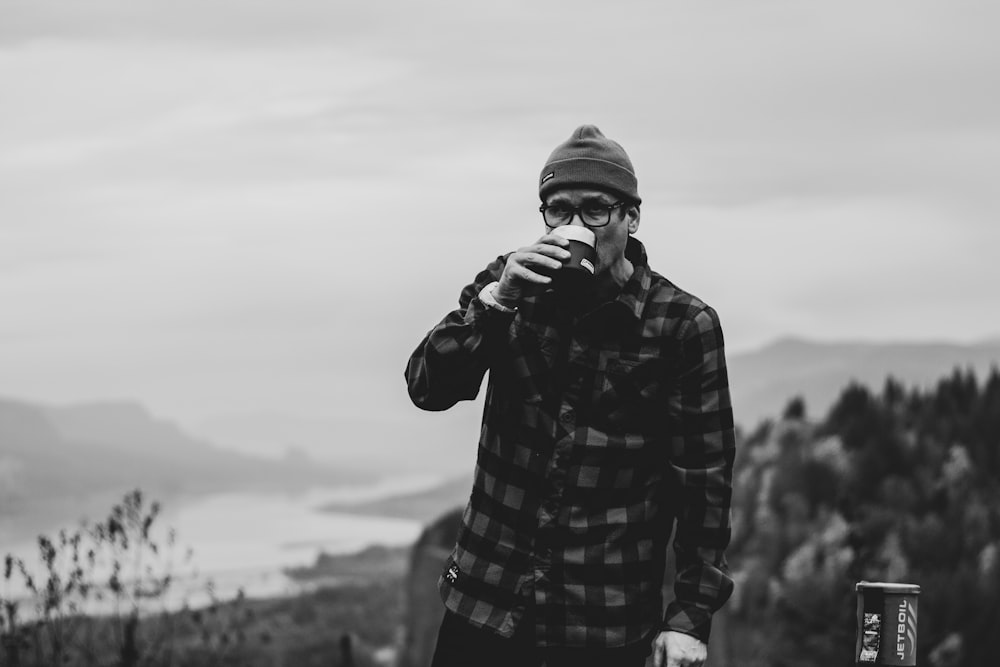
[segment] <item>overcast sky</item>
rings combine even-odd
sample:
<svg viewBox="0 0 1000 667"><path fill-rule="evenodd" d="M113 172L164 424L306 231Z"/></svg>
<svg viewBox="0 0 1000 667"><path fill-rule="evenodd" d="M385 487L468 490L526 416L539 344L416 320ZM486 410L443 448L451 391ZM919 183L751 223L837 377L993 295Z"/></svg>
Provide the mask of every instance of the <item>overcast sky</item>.
<svg viewBox="0 0 1000 667"><path fill-rule="evenodd" d="M541 235L536 179L546 156L581 123L594 123L631 153L644 202L640 232L654 269L711 303L721 315L731 355L788 334L824 340L975 341L1000 335L997 175L1000 171L1000 4L893 1L546 2L235 0L0 1L0 395L60 403L103 398L135 398L160 415L191 422L221 413L269 410L329 418L403 414L408 408L401 374L407 357L424 333L454 305L461 289L486 262Z"/></svg>

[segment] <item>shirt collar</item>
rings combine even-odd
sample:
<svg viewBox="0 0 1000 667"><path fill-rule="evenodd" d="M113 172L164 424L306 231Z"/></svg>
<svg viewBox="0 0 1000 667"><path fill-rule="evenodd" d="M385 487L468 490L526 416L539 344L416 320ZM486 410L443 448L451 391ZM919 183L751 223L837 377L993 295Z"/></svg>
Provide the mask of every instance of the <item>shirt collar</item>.
<svg viewBox="0 0 1000 667"><path fill-rule="evenodd" d="M614 303L625 310L637 319L641 318L644 306L648 297L652 281L651 269L649 267L646 251L642 243L636 238L629 236L625 250L625 257L633 264L633 273L626 282Z"/></svg>

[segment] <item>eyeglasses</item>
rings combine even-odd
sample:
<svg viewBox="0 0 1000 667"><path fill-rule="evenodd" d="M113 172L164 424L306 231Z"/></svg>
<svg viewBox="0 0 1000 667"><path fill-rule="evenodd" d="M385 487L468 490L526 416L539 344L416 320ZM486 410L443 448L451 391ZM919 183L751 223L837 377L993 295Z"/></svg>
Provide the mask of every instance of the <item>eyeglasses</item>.
<svg viewBox="0 0 1000 667"><path fill-rule="evenodd" d="M542 213L546 225L553 228L568 224L578 214L582 222L588 227L603 227L610 223L611 211L624 205L626 201L620 201L614 204L608 205L598 201L588 201L578 206L572 206L566 203L558 202L550 205L546 204L541 205L539 209Z"/></svg>

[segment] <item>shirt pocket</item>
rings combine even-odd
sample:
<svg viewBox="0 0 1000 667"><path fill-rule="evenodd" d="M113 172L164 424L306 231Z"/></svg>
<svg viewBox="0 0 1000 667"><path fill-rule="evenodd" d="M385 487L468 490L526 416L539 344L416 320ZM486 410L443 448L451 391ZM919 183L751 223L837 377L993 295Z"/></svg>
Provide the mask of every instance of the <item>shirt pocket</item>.
<svg viewBox="0 0 1000 667"><path fill-rule="evenodd" d="M592 398L595 417L608 432L651 436L657 434L665 414L662 398L663 375L662 364L656 356L618 356L605 356L599 361ZM624 443L630 442L631 438L624 438Z"/></svg>

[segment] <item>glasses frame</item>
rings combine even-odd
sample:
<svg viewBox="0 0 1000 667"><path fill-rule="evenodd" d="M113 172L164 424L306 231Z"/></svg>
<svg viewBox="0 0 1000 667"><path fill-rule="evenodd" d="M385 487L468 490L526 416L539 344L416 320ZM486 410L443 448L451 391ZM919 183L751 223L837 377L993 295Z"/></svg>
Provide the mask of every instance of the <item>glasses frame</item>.
<svg viewBox="0 0 1000 667"><path fill-rule="evenodd" d="M591 228L600 228L608 225L611 220L611 212L615 209L627 204L627 200L621 200L613 204L608 205L588 203L578 206L571 206L562 202L552 205L546 204L542 204L539 209L543 216L543 220L547 228L552 229L570 224L574 217L579 217L584 226ZM567 208L571 214L566 222L558 225L550 225L545 216L545 211L553 206L558 206ZM582 211L584 207L591 208L601 208L606 209L607 217L606 222L599 224L589 224L584 218Z"/></svg>

